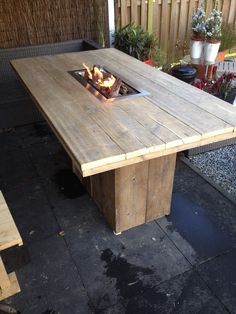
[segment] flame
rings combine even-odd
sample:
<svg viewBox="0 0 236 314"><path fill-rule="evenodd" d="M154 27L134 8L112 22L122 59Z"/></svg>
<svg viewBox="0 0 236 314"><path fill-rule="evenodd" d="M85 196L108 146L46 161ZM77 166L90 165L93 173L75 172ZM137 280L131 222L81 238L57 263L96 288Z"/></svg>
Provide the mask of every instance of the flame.
<svg viewBox="0 0 236 314"><path fill-rule="evenodd" d="M83 64L84 68L86 68L88 75L89 79L91 79L91 81L93 77L91 72L88 66L84 63Z"/></svg>
<svg viewBox="0 0 236 314"><path fill-rule="evenodd" d="M94 69L93 68L95 78L97 78L97 79L96 83L100 85L101 87L105 87L108 88L112 87L116 80L116 78L112 75L109 77L105 79L104 80L104 76L102 72L95 66Z"/></svg>
<svg viewBox="0 0 236 314"><path fill-rule="evenodd" d="M97 80L102 81L103 79L103 73L95 66L93 69L94 75Z"/></svg>
<svg viewBox="0 0 236 314"><path fill-rule="evenodd" d="M111 77L109 77L105 80L102 82L101 82L100 86L110 88L112 87L116 80L116 79L112 74Z"/></svg>
<svg viewBox="0 0 236 314"><path fill-rule="evenodd" d="M109 88L111 88L115 82L116 80L116 78L112 75L111 75L105 79L104 78L103 72L99 70L99 68L95 66L94 67L91 73L90 68L84 63L83 64L84 67L87 71L89 79L93 80L95 83L96 84L102 87Z"/></svg>

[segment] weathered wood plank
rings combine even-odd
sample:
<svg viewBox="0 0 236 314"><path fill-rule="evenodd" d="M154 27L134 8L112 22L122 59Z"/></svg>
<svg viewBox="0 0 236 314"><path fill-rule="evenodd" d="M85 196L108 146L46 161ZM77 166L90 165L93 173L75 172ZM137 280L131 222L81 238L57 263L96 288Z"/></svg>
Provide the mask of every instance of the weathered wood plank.
<svg viewBox="0 0 236 314"><path fill-rule="evenodd" d="M73 156L79 156L79 159L84 168L94 166L100 158L100 164L112 162L117 158L117 161L125 159L125 153L121 149L96 123L89 115L90 107L86 112L82 110L84 102L88 100L92 96L92 101L96 100L94 96L88 93L88 97L84 94L79 92L84 89L81 85L77 91L77 85L72 85L76 82L67 72L65 78L62 76L57 77L60 71L51 66L48 74L48 64L43 57L39 65L36 59L30 59L21 72L21 66L17 61L13 62L21 73L21 78L27 86L33 93L33 95L38 104L43 104L42 108L49 121L59 133L60 137L64 139L71 151ZM76 93L76 103L74 97L70 93L74 89ZM32 75L34 75L34 80L32 83Z"/></svg>
<svg viewBox="0 0 236 314"><path fill-rule="evenodd" d="M116 231L116 207L115 200L116 196L115 183L115 171L108 171L90 177L91 193L90 193L93 198L101 211L106 218L107 221L114 231L115 229Z"/></svg>
<svg viewBox="0 0 236 314"><path fill-rule="evenodd" d="M187 22L187 16L188 18L187 9L187 1L185 0L181 0L180 5L180 13L179 26L178 37L180 40L184 40L186 36Z"/></svg>
<svg viewBox="0 0 236 314"><path fill-rule="evenodd" d="M198 145L205 139L214 141L221 133L231 138L236 126L236 109L222 101L147 65L115 49L103 49L101 50L16 60L12 62L15 69L30 92L49 123L84 176L95 174L99 171L113 170L115 166L127 165L128 159L135 162L150 158L165 155L167 151L175 152ZM138 97L134 99L120 100L112 104L103 103L98 100L67 72L81 68L84 61L90 66L98 63L103 64L129 81L145 89L151 94L147 97Z"/></svg>
<svg viewBox="0 0 236 314"><path fill-rule="evenodd" d="M236 132L232 132L230 133L217 135L210 138L204 139L200 139L202 140L192 143L188 143L178 147L173 148L169 148L164 151L161 151L153 153L148 154L130 159L124 161L111 164L109 166L102 166L87 170L84 171L83 174L85 177L93 175L97 173L101 173L108 170L108 169L111 170L126 166L144 161L145 160L150 160L158 157L165 156L186 150L192 148L199 147L205 145L214 143L225 140L231 138L236 138Z"/></svg>
<svg viewBox="0 0 236 314"><path fill-rule="evenodd" d="M166 156L150 160L149 163L148 193L147 202L146 209L147 207L146 216L146 222L156 219L165 215L169 215L171 208L171 201L173 185L174 176L176 159L176 154Z"/></svg>
<svg viewBox="0 0 236 314"><path fill-rule="evenodd" d="M137 8L138 4L137 0L132 0L131 5L131 22L134 22L137 26L138 22L138 10Z"/></svg>
<svg viewBox="0 0 236 314"><path fill-rule="evenodd" d="M151 85L151 81L158 85L158 88L163 87L166 91L167 94L174 94L177 96L174 98L181 100L181 99L186 100L191 104L193 104L196 106L226 122L235 126L236 118L236 108L232 106L224 101L216 97L204 92L161 71L159 71L152 67L146 65L131 57L126 54L118 52L116 49L111 49L111 52L109 52L109 58L113 58L120 63L122 58L122 62L126 64L126 69L131 69L140 75L135 76L138 77L143 77L143 81L145 84L145 78ZM104 52L100 50L99 54L103 54ZM198 118L193 116L192 118Z"/></svg>
<svg viewBox="0 0 236 314"><path fill-rule="evenodd" d="M168 3L167 1L163 1L162 3L161 16L161 30L160 47L165 51L167 51L168 45L168 35L169 31L168 24Z"/></svg>
<svg viewBox="0 0 236 314"><path fill-rule="evenodd" d="M209 96L205 93L187 84L151 67L148 67L144 64L140 63L136 64L135 71L138 74L134 76L132 72L129 69L133 68L136 61L131 65L133 61L128 59L134 59L124 54L127 59L127 66L119 70L121 74L128 79L132 80L138 85L142 85L150 94L148 97L152 102L178 119L192 127L204 137L212 136L221 133L231 132L236 124L236 114L233 120L231 116L227 117L234 122L234 126L230 125L222 120L221 118L214 115L207 110L208 103L204 102L205 106L199 106L199 96L195 97L194 93L198 92L200 91L200 95L203 100ZM102 53L107 65L110 59L110 68L114 69L116 63L123 63L114 49L115 55L111 63L111 55L107 56L104 49ZM175 85L175 89L179 88L177 94L173 90L173 82ZM192 88L192 94L188 93L189 88ZM163 78L170 80L165 82ZM184 83L184 89L180 87ZM186 95L187 99L182 97ZM136 66L140 64L139 68ZM225 110L221 112L224 114ZM216 97L213 98L217 101Z"/></svg>
<svg viewBox="0 0 236 314"><path fill-rule="evenodd" d="M126 26L128 22L127 13L127 7L126 0L121 0L121 15L120 13L121 27L122 27Z"/></svg>
<svg viewBox="0 0 236 314"><path fill-rule="evenodd" d="M173 0L171 5L171 9L170 26L170 32L169 36L170 36L169 44L169 48L168 50L170 54L171 58L173 58L175 53L175 47L177 42L178 24L178 7L177 0Z"/></svg>
<svg viewBox="0 0 236 314"><path fill-rule="evenodd" d="M5 200L1 191L0 192L0 251L4 250L11 247L15 245L21 245L23 244L22 239L15 224Z"/></svg>
<svg viewBox="0 0 236 314"><path fill-rule="evenodd" d="M118 146L121 147L124 152L127 159L136 156L149 152L162 149L165 147L165 143L159 138L150 133L147 128L141 126L137 121L132 118L132 115L129 115L122 110L120 106L111 106L104 105L100 106L100 102L96 100L96 104L91 101L90 104L90 111L84 104L80 105L80 110L84 109L94 121L97 124L103 129L105 133L109 135ZM64 85L68 86L65 91L69 88L71 83L66 80L63 83L64 77L63 79L64 73L62 66L63 62L58 57L58 61L55 61L56 68L61 67L61 70L59 70L57 76ZM77 90L70 90L70 96L75 98L80 96ZM78 84L71 76L70 78L74 84ZM89 96L93 99L95 97L88 92ZM84 89L81 85L79 89ZM79 60L82 64L83 59ZM87 61L89 60L87 56Z"/></svg>
<svg viewBox="0 0 236 314"><path fill-rule="evenodd" d="M236 22L235 20L236 14L236 0L231 0L229 10L228 19L228 23L232 25Z"/></svg>
<svg viewBox="0 0 236 314"><path fill-rule="evenodd" d="M146 32L147 29L147 4L146 0L141 0L141 25Z"/></svg>
<svg viewBox="0 0 236 314"><path fill-rule="evenodd" d="M117 222L116 227L116 232L120 232L139 225L145 223L146 211L147 186L148 174L148 162L142 162L127 167L123 167L115 170L115 184L116 194L115 205L117 210L116 215Z"/></svg>

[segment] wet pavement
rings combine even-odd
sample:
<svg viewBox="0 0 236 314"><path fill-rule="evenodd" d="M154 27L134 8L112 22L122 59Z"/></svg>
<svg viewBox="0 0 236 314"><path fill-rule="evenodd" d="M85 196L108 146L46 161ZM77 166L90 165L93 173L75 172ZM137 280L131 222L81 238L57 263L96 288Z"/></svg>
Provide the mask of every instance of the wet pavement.
<svg viewBox="0 0 236 314"><path fill-rule="evenodd" d="M105 314L202 313L236 313L236 208L233 204L184 164L180 161L177 162L171 215L124 232L119 236L114 235L93 202L71 170L71 163L63 149L45 123L39 123L0 132L0 186L24 241L24 247L8 249L2 255L9 271L16 270L22 292L2 302L11 306L23 314L41 314L45 313L76 314L98 313Z"/></svg>

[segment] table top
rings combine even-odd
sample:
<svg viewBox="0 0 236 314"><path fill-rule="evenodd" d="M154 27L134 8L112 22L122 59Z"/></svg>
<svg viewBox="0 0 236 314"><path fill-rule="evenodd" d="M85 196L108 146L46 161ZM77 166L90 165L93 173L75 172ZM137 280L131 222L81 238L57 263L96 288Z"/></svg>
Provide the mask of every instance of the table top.
<svg viewBox="0 0 236 314"><path fill-rule="evenodd" d="M23 244L22 239L20 235L13 219L1 191L0 192L0 251L4 250L11 247L15 245L21 245Z"/></svg>
<svg viewBox="0 0 236 314"><path fill-rule="evenodd" d="M13 60L12 65L21 80L32 96L41 111L61 141L67 151L76 163L78 168L83 176L87 176L176 152L234 137L236 136L236 108L221 100L173 77L139 61L113 48L89 51ZM67 72L81 69L84 62L91 67L95 64L104 65L108 70L113 71L147 91L149 95L134 98L119 100L113 103L105 103L96 98Z"/></svg>

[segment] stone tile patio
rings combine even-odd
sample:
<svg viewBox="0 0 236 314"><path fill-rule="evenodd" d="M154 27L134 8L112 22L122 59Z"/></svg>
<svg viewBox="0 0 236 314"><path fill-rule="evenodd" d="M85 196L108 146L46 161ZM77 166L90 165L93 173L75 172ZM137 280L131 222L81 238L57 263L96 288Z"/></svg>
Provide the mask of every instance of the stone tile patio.
<svg viewBox="0 0 236 314"><path fill-rule="evenodd" d="M99 313L106 314L201 313L236 313L236 208L233 204L184 164L178 160L175 181L171 215L115 236L109 228L95 205L72 172L69 159L45 123L36 124L20 127L0 133L0 188L3 192L24 241L24 247L11 249L4 252L3 257L10 271L15 269L23 292L3 301L23 314L44 314L48 313L73 314Z"/></svg>

